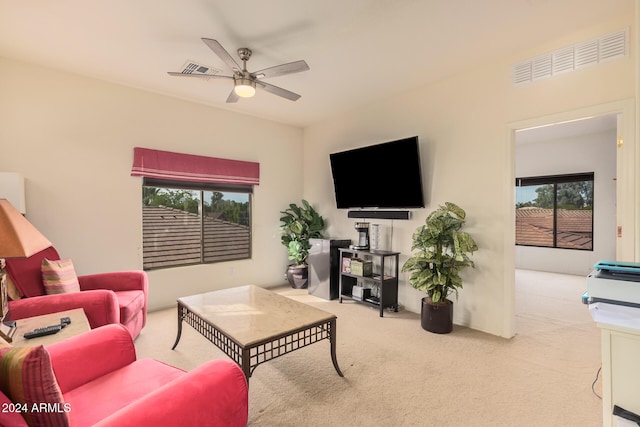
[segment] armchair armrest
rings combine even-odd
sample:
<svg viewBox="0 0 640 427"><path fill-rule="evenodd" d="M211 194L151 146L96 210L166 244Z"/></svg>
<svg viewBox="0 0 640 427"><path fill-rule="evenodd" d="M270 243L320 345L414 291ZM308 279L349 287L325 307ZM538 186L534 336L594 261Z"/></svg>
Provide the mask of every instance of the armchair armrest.
<svg viewBox="0 0 640 427"><path fill-rule="evenodd" d="M24 419L18 411L0 410L0 426L24 427L28 427L28 425ZM4 409L13 402L7 397L7 396L0 392L0 406Z"/></svg>
<svg viewBox="0 0 640 427"><path fill-rule="evenodd" d="M123 271L102 273L78 276L81 291L82 290L108 289L114 291L123 291L136 290L143 291L146 299L148 292L148 279L147 275L144 271L133 270L129 271Z"/></svg>
<svg viewBox="0 0 640 427"><path fill-rule="evenodd" d="M224 359L217 359L204 364L137 401L112 414L98 423L94 427L116 426L120 427L161 426L204 426L245 427L248 419L248 387L244 374L235 363Z"/></svg>
<svg viewBox="0 0 640 427"><path fill-rule="evenodd" d="M79 308L83 308L88 320L91 328L96 328L108 324L120 322L120 314L117 297L113 291L101 289L103 290L97 290L31 297L9 302L9 316L11 320L18 320L24 318L47 314Z"/></svg>
<svg viewBox="0 0 640 427"><path fill-rule="evenodd" d="M119 324L110 324L47 346L54 372L59 385L63 393L76 388L94 379L133 363L136 359L135 348L130 334L126 328Z"/></svg>

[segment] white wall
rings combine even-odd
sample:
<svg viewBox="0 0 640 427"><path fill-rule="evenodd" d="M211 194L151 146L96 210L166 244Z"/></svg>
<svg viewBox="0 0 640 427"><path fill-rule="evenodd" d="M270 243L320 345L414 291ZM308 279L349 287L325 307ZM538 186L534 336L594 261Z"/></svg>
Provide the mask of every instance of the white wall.
<svg viewBox="0 0 640 427"><path fill-rule="evenodd" d="M174 305L176 297L250 283L267 287L284 283L283 275L287 265L286 250L280 244L278 233L280 211L302 196L302 129L295 128L117 85L6 60L0 59L0 171L20 172L26 179L27 218L52 241L63 257L71 257L79 274L142 268L141 178L130 176L134 146L258 162L261 168L261 184L255 187L253 209L253 258L248 260L153 271L149 272L151 309Z"/></svg>
<svg viewBox="0 0 640 427"><path fill-rule="evenodd" d="M353 220L347 218L346 211L335 209L328 156L332 152L413 135L419 136L427 201L427 209L413 211L413 220L394 222L392 249L402 252L401 264L408 258L411 245L411 234L434 208L446 201L458 203L467 213L467 230L476 240L480 249L473 257L477 267L462 274L465 285L454 308L454 322L494 334L511 337L514 333L514 232L513 205L514 153L508 125L514 122L634 97L634 59L615 61L514 89L510 83L511 64L632 25L633 16L624 16L618 22L608 23L546 46L496 61L487 66L467 71L443 81L366 106L306 128L304 136L305 181L304 190L305 198L321 206L329 221L329 232L332 237L354 237ZM409 310L419 312L421 295L407 283L405 273L399 286L399 303ZM354 180L354 185L366 185L366 177Z"/></svg>
<svg viewBox="0 0 640 427"><path fill-rule="evenodd" d="M593 251L587 251L520 246L516 246L516 267L527 269L581 275L585 276L590 273L594 264L598 261L604 259L608 260L616 258L616 136L616 130L607 132L517 145L516 156L516 176L525 177L587 172L594 172L594 222Z"/></svg>
<svg viewBox="0 0 640 427"><path fill-rule="evenodd" d="M287 259L277 237L280 209L303 195L327 218L330 237L355 237L352 220L346 219L346 212L336 210L327 155L331 152L413 135L420 136L427 209L415 210L412 220L394 222L390 249L402 251L401 263L408 258L412 232L437 205L449 200L460 204L468 213L468 229L481 247L474 257L477 268L464 274L465 286L455 307L454 322L497 335L513 336L513 289L514 273L513 204L514 152L508 130L511 123L635 97L635 45L628 59L611 62L519 88L510 87L511 64L629 26L635 35L634 16L628 15L563 39L465 72L435 84L368 105L301 130L274 123L77 76L0 59L0 171L17 171L26 177L28 217L66 256L73 258L80 274L142 267L140 179L129 176L133 147L138 146L261 162L261 185L256 189L254 211L254 256L252 260L150 272L152 308L174 304L177 296L249 283L267 286L281 282ZM417 313L421 294L413 290L402 276L399 303ZM365 178L355 183L366 185Z"/></svg>

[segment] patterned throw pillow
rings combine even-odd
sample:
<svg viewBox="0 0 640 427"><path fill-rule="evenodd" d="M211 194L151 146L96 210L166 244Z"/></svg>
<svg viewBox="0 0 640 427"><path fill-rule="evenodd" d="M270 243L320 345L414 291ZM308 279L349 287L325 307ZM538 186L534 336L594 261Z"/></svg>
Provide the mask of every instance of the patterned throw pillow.
<svg viewBox="0 0 640 427"><path fill-rule="evenodd" d="M21 299L20 293L12 280L9 275L6 275L5 277L7 289L7 294L10 300L14 301L17 300Z"/></svg>
<svg viewBox="0 0 640 427"><path fill-rule="evenodd" d="M29 426L68 426L69 420L67 414L69 408L65 404L51 365L49 354L43 346L31 347L13 347L9 345L5 345L0 348L0 389L15 405L15 409L19 411Z"/></svg>
<svg viewBox="0 0 640 427"><path fill-rule="evenodd" d="M78 279L72 262L70 258L59 260L49 260L45 258L42 262L41 268L45 292L47 295L74 292L80 291Z"/></svg>

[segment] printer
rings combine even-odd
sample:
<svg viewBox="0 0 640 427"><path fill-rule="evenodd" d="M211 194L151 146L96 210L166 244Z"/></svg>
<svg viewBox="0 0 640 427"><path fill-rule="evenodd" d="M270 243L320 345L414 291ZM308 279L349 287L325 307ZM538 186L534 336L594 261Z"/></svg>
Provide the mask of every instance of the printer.
<svg viewBox="0 0 640 427"><path fill-rule="evenodd" d="M623 262L615 261L600 261L594 265L594 270L587 277L587 287L586 292L582 298L584 304L591 304L600 302L640 308L640 263Z"/></svg>

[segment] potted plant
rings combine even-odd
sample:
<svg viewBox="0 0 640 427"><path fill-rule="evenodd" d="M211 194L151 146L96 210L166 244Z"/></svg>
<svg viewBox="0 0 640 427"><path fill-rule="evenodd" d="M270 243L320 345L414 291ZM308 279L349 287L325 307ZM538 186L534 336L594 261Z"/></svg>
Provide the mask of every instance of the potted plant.
<svg viewBox="0 0 640 427"><path fill-rule="evenodd" d="M280 218L282 231L281 240L282 244L287 247L289 260L294 261L294 264L290 265L287 270L287 278L292 287L297 288L306 288L308 279L308 268L306 261L309 254L310 247L309 238L323 238L322 230L325 226L324 219L318 213L306 200L302 200L302 207L292 203L287 209L280 213L284 215Z"/></svg>
<svg viewBox="0 0 640 427"><path fill-rule="evenodd" d="M453 303L448 297L453 291L458 297L458 290L462 288L462 280L459 273L467 267L474 267L474 262L467 256L478 249L476 243L469 234L461 230L465 222L466 212L454 203L446 202L426 218L425 224L417 228L412 237L412 256L403 264L402 272L410 272L409 282L416 290L426 291L427 296L422 299L421 324L425 330L436 333L448 333L452 331L453 317Z"/></svg>

